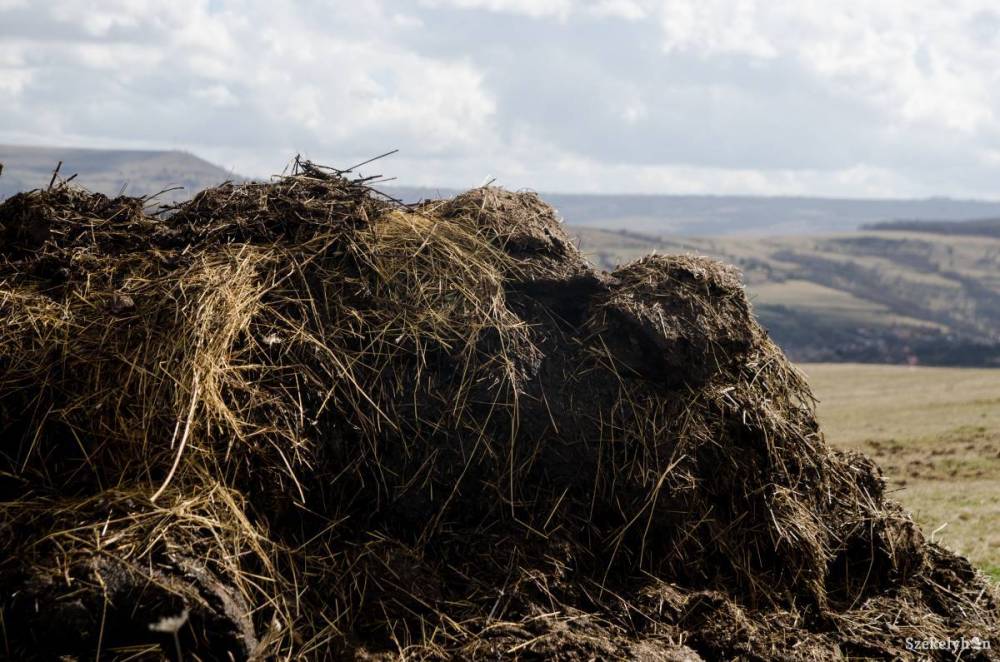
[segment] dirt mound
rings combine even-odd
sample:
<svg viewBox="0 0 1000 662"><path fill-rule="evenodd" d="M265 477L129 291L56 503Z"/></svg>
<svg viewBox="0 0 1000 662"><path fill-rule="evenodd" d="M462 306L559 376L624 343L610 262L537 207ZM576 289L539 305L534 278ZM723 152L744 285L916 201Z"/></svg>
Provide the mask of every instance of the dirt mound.
<svg viewBox="0 0 1000 662"><path fill-rule="evenodd" d="M718 263L686 257L649 257L608 274L593 270L566 237L552 210L534 195L486 188L408 208L382 198L361 183L309 167L277 182L212 188L168 213L149 214L140 199L108 198L64 186L17 195L0 205L0 534L4 651L18 659L59 657L244 659L521 658L544 659L825 659L841 656L908 657L907 639L997 639L1000 610L995 590L963 560L926 541L907 515L885 497L880 471L864 457L828 449L816 424L808 386L755 321L736 272ZM990 651L967 651L962 659L989 659Z"/></svg>

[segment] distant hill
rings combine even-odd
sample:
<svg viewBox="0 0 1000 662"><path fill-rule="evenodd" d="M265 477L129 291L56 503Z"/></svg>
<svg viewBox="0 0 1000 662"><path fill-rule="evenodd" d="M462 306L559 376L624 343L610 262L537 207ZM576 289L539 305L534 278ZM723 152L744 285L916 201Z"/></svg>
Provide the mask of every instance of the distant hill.
<svg viewBox="0 0 1000 662"><path fill-rule="evenodd" d="M955 234L870 231L819 236L783 236L764 238L666 238L626 232L572 227L586 253L607 270L652 251L663 253L690 253L711 256L735 264L743 271L756 312L766 328L792 358L801 361L851 361L892 363L915 362L946 365L1000 365L1000 238Z"/></svg>
<svg viewBox="0 0 1000 662"><path fill-rule="evenodd" d="M976 218L1000 218L1000 202L935 198L915 200L687 195L600 195L543 193L543 197L573 225L644 233L655 236L800 235L853 231L864 225L895 219L933 219L943 221ZM62 177L78 174L77 182L92 190L116 195L125 185L130 194L147 195L180 185L184 189L163 196L169 200L183 199L203 188L230 179L245 179L189 153L177 151L108 150L0 145L0 163L5 164L0 180L0 199L19 191L47 185L57 163L63 160ZM383 185L385 192L408 202L454 195L456 190ZM392 164L390 159L380 169L391 176Z"/></svg>
<svg viewBox="0 0 1000 662"><path fill-rule="evenodd" d="M175 200L189 197L203 188L240 177L189 153L178 151L107 150L0 145L0 163L4 164L0 178L0 199L20 191L47 186L55 168L61 160L60 176L65 177L77 174L75 181L93 191L114 195L124 189L131 195L149 195L174 187L183 187L182 191L172 191L162 197L166 200Z"/></svg>
<svg viewBox="0 0 1000 662"><path fill-rule="evenodd" d="M861 228L865 230L890 231L905 231L929 233L952 235L979 236L1000 238L1000 218L988 218L963 221L919 220L901 220L869 224Z"/></svg>
<svg viewBox="0 0 1000 662"><path fill-rule="evenodd" d="M932 198L911 200L901 199L857 199L706 195L599 195L542 193L542 197L556 208L567 222L577 226L636 232L657 236L800 235L854 231L866 224L901 218L956 220L975 218L1000 217L1000 202ZM387 187L387 192L406 201L455 195L455 190L406 187Z"/></svg>

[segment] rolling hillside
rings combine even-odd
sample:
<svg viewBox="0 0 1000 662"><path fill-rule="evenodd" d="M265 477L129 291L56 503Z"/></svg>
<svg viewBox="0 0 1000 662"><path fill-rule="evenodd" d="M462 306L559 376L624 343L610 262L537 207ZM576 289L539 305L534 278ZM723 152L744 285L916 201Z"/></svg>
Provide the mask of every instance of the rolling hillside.
<svg viewBox="0 0 1000 662"><path fill-rule="evenodd" d="M93 191L114 195L124 189L131 195L150 195L175 187L183 187L178 191L170 191L161 198L165 200L182 199L207 186L214 185L238 176L189 153L177 151L146 151L35 147L0 145L0 163L4 164L0 178L0 200L17 192L46 186L49 182L54 168L61 160L60 176L67 177L77 173L75 181Z"/></svg>
<svg viewBox="0 0 1000 662"><path fill-rule="evenodd" d="M767 196L610 194L599 195L541 192L542 197L558 209L564 219L576 226L635 232L656 236L806 235L856 231L863 225L895 219L935 219L950 221L974 218L1000 217L1000 202L938 198L916 199L855 199ZM448 189L398 187L389 189L394 196L406 201L445 197L457 193ZM382 167L391 172L391 162Z"/></svg>
<svg viewBox="0 0 1000 662"><path fill-rule="evenodd" d="M870 231L813 237L791 236L764 238L660 238L632 233L575 228L583 249L600 265L609 269L650 252L703 254L731 262L743 271L758 314L773 336L794 359L804 361L912 362L958 365L1000 365L1000 239L960 234Z"/></svg>
<svg viewBox="0 0 1000 662"><path fill-rule="evenodd" d="M952 221L931 220L904 220L875 223L863 226L861 230L874 230L905 231L953 235L982 236L987 237L1000 238L1000 218L991 218L987 219L976 219L956 222Z"/></svg>

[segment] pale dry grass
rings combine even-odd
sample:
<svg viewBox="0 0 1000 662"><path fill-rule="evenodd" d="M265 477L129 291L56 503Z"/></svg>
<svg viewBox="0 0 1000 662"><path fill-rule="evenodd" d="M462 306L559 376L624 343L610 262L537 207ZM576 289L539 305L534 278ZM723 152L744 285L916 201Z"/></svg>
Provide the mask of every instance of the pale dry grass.
<svg viewBox="0 0 1000 662"><path fill-rule="evenodd" d="M843 364L807 364L802 366L819 401L818 416L830 442L840 447L855 448L874 456L885 472L895 498L911 511L929 536L960 552L1000 581L1000 370Z"/></svg>

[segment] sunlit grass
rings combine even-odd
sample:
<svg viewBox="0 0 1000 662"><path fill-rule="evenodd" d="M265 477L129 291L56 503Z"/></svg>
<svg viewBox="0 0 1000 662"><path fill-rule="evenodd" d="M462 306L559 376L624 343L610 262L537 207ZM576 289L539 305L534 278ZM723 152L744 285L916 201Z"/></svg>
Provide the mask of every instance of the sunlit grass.
<svg viewBox="0 0 1000 662"><path fill-rule="evenodd" d="M1000 455L1000 370L921 368L894 366L835 364L807 364L803 367L819 400L818 413L829 442L837 446L859 449L874 457L884 469L892 496L912 512L927 536L964 555L996 581L1000 582Z"/></svg>

